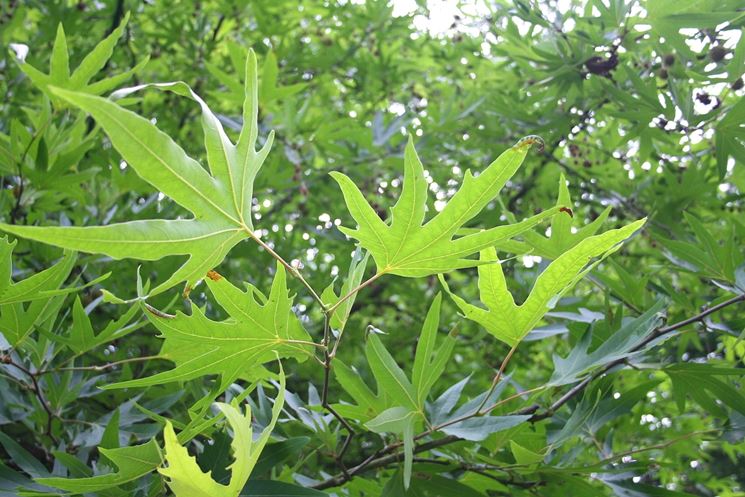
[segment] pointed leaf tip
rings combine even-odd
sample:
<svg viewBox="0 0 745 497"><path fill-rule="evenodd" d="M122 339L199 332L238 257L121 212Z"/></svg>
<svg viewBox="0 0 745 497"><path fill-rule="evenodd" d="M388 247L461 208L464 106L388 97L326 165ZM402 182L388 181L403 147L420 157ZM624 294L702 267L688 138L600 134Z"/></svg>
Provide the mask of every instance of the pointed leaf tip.
<svg viewBox="0 0 745 497"><path fill-rule="evenodd" d="M539 153L544 151L545 147L545 142L540 136L536 135L529 135L519 140L514 146L514 148L532 147L533 145L537 145L537 150Z"/></svg>

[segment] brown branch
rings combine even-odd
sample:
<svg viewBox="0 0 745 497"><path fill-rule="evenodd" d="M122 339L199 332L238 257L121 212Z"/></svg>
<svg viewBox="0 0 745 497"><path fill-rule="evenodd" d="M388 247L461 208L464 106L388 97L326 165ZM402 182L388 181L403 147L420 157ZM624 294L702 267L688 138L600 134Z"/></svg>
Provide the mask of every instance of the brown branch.
<svg viewBox="0 0 745 497"><path fill-rule="evenodd" d="M315 484L311 487L321 490L342 485L363 471L379 468L400 461L403 457L403 452L388 453L400 447L401 443L395 443L384 447L357 465L349 469L345 473ZM617 366L623 363L625 359L619 359L608 364L573 387L543 412L537 412L541 407L535 404L512 413L516 415L533 414L527 421L533 423L549 418L561 407L584 390L592 381ZM658 328L632 350L637 351L642 349L651 342L664 335L692 323L700 321L705 317L726 307L745 301L745 294L741 294L714 306L705 309L696 315L670 325ZM413 453L419 453L458 442L463 440L453 435L449 435L442 438L414 446ZM432 433L431 430L418 435L414 438L420 438ZM492 410L487 408L486 412Z"/></svg>

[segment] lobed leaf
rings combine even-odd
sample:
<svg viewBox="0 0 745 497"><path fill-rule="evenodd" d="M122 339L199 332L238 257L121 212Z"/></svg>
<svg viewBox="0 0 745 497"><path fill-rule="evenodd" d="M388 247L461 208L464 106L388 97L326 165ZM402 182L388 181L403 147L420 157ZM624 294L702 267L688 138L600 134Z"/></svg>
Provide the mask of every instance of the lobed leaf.
<svg viewBox="0 0 745 497"><path fill-rule="evenodd" d="M404 178L401 196L391 211L391 220L389 224L380 219L351 179L339 172L330 173L341 188L349 212L358 225L356 229L341 227L341 231L349 237L357 239L362 247L369 251L375 261L378 274L392 274L408 277L421 277L457 269L476 266L480 262L466 258L478 251L521 234L558 212L558 208L551 209L519 223L492 228L452 239L459 230L479 213L500 191L521 165L531 144L540 141L536 137L523 140L503 153L476 178L468 170L461 188L438 214L423 225L426 210L427 188L423 168L410 137L404 156Z"/></svg>
<svg viewBox="0 0 745 497"><path fill-rule="evenodd" d="M445 280L440 276L442 284L466 317L478 323L498 339L512 346L520 342L555 304L557 300L603 259L620 248L620 244L641 228L646 220L642 219L624 227L587 238L554 260L538 277L526 301L520 305L516 304L509 290L495 249L491 248L481 251L481 265L478 269L479 277L479 291L482 302L486 305L486 309L468 303L460 297L451 292Z"/></svg>
<svg viewBox="0 0 745 497"><path fill-rule="evenodd" d="M206 317L202 310L194 307L190 316L179 312L174 317L157 312L143 303L149 320L162 334L165 341L159 357L176 362L175 368L146 378L130 380L105 386L109 388L143 387L174 381L183 381L211 374L220 374L222 390L240 377L244 377L276 357L290 357L303 360L312 354L312 343L309 336L292 310L292 300L286 285L286 272L282 265L278 264L276 274L268 297L250 284L245 292L230 283L219 274L212 271L206 283L217 302L230 316L222 321L214 321Z"/></svg>
<svg viewBox="0 0 745 497"><path fill-rule="evenodd" d="M91 95L54 88L54 94L92 115L107 134L122 157L141 178L191 212L195 218L189 219L135 221L95 227L47 227L0 224L0 229L18 236L82 252L105 254L116 259L130 258L153 261L172 255L188 256L186 262L171 276L151 291L154 296L184 281L189 290L211 269L220 264L232 247L245 238L257 239L251 220L251 204L253 196L253 182L271 147L273 137L271 133L261 151L256 152L258 108L256 58L253 51L249 51L245 66L246 76L244 91L244 124L237 143L232 144L219 121L202 100L186 85L181 82L153 85L189 97L201 106L205 145L210 173L186 154L180 146L148 120L105 99ZM145 85L118 92L125 95L149 86Z"/></svg>

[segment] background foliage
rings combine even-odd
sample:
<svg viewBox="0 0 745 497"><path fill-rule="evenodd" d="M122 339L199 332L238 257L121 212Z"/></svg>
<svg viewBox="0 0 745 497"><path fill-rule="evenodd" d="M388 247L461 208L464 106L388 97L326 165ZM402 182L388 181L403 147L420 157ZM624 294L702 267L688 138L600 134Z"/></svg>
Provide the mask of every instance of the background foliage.
<svg viewBox="0 0 745 497"><path fill-rule="evenodd" d="M0 211L5 232L53 238L63 232L27 230L31 226L101 226L150 219L178 220L200 215L201 206L164 180L154 189L148 170L122 158L126 144L104 121L109 104L90 97L137 84L184 80L206 103L233 142L253 128L262 147L274 129L274 144L255 180L243 235L224 261L198 258L194 273L149 292L178 271L185 253L203 254L203 246L121 255L110 242L69 251L10 235L0 242L0 456L0 495L300 495L506 495L745 496L744 298L745 73L745 11L739 0L399 2L366 1L24 2L1 0ZM463 196L474 213L452 233L489 241L469 251L492 263L471 269L476 259L423 271L397 270L379 277L386 256L371 241L379 219L354 212L355 185L381 219L402 198L386 243L425 243L395 226L396 216L437 215L467 180L503 153L528 155L501 192L476 210L474 196ZM184 87L130 92L116 103L148 119L206 166L202 124L212 122ZM207 342L179 341L179 333L250 330L255 319L286 337L282 373L272 350L243 357L236 370L221 367L222 348L198 370L188 362ZM242 108L252 74L244 70L249 47L257 54L257 129ZM542 223L514 237L498 237L488 228L527 219ZM620 249L568 290L590 259ZM328 308L366 282L327 319L311 288ZM541 147L512 146L528 134L543 137ZM401 192L407 177L419 186L415 202ZM609 233L608 246L589 248L598 233ZM418 170L406 138L411 136L424 168ZM617 243L632 234L646 216L646 224L620 248ZM580 254L572 267L564 253ZM187 298L176 285L190 282Z"/></svg>

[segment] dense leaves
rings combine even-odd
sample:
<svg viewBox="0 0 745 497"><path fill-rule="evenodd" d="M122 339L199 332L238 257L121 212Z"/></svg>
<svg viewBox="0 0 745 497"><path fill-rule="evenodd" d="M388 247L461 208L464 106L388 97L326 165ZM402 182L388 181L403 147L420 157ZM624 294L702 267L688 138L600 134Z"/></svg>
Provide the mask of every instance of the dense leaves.
<svg viewBox="0 0 745 497"><path fill-rule="evenodd" d="M197 496L577 496L741 496L745 488L745 318L745 228L742 193L745 189L745 17L739 0L464 1L268 2L63 2L6 2L0 14L0 92L0 230L0 495Z"/></svg>

